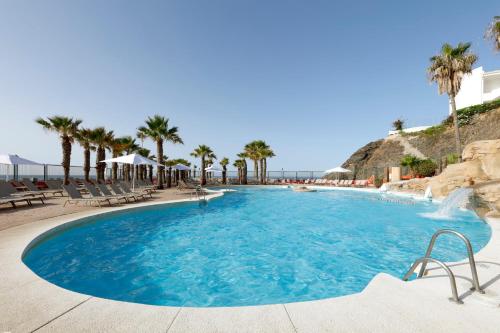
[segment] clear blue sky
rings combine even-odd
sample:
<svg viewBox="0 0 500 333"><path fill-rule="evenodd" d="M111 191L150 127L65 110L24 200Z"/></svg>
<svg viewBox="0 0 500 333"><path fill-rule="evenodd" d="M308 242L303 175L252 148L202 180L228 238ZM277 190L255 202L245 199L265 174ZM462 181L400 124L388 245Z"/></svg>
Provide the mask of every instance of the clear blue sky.
<svg viewBox="0 0 500 333"><path fill-rule="evenodd" d="M0 153L9 152L42 162L60 163L61 153L57 135L45 133L34 121L35 117L59 114L82 118L86 127L105 126L119 135L133 135L148 115L161 114L170 118L171 124L178 126L185 146L166 145L166 154L173 158L186 157L198 143L210 145L219 157L226 156L233 160L244 144L254 139L265 139L274 149L278 156L269 162L269 170L323 170L340 164L355 150L368 142L385 136L395 118L403 117L409 126L435 124L447 115L447 101L426 79L427 58L438 52L443 42L470 41L479 57L478 64L489 70L500 68L500 56L493 53L491 45L482 38L492 16L500 14L500 1L271 1L218 0L140 1L36 1L2 0L0 7ZM81 148L74 148L73 165L82 162Z"/></svg>

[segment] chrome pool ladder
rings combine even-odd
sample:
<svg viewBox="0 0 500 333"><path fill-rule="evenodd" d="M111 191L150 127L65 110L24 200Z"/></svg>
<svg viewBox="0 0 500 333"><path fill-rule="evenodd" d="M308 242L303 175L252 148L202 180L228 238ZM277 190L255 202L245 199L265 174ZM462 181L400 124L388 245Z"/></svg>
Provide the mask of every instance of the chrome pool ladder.
<svg viewBox="0 0 500 333"><path fill-rule="evenodd" d="M471 244L468 238L461 233L450 229L443 229L437 231L432 237L426 251L425 256L416 260L403 278L404 281L407 281L419 265L422 265L416 278L420 278L425 274L427 263L432 262L437 264L443 268L447 274L449 278L452 291L452 300L459 304L463 303L458 296L455 277L449 266L442 262L431 257L432 251L436 240L440 235L449 234L457 237L463 241L466 247L468 256L469 264L471 271L473 283L472 289L484 295L484 290L481 288L478 277L474 255Z"/></svg>

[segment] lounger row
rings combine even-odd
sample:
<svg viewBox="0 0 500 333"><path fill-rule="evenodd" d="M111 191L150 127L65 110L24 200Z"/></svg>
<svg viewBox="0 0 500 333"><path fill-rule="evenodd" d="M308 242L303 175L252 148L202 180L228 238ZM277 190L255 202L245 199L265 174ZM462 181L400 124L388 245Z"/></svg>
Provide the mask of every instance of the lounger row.
<svg viewBox="0 0 500 333"><path fill-rule="evenodd" d="M118 203L123 202L123 203L136 202L139 200L146 200L148 197L152 199L151 191L139 190L133 191L126 183L109 184L109 189L107 184L97 184L95 185L88 183L83 184L88 193L87 195L83 195L79 189L75 185L71 183L67 185L63 185L64 190L68 193L68 200L65 202L64 207L68 204L76 204L83 203L87 205L97 204L100 208L103 203L110 206L114 203Z"/></svg>
<svg viewBox="0 0 500 333"><path fill-rule="evenodd" d="M39 201L44 205L44 196L36 191L20 191L9 182L2 181L0 184L0 204L9 204L16 209L16 203L24 202L30 206L32 206L33 201Z"/></svg>

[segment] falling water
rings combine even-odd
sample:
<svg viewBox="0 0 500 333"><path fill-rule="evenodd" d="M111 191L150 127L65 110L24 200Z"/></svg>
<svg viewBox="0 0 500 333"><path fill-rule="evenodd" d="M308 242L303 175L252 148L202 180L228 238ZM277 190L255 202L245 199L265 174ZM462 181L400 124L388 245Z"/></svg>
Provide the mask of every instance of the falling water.
<svg viewBox="0 0 500 333"><path fill-rule="evenodd" d="M459 208L465 208L468 203L473 192L472 188L458 188L450 193L442 202L436 212L423 214L422 215L426 217L442 219L450 219L453 215L453 211Z"/></svg>
<svg viewBox="0 0 500 333"><path fill-rule="evenodd" d="M431 200L432 198L432 191L430 186L428 186L425 191L424 196L424 198Z"/></svg>

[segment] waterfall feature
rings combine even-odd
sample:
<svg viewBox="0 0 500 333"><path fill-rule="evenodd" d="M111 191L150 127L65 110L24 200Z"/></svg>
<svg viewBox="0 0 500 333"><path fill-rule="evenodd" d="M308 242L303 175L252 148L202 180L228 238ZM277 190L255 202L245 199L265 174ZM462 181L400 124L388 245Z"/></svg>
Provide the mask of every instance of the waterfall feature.
<svg viewBox="0 0 500 333"><path fill-rule="evenodd" d="M473 192L472 188L458 188L450 193L442 202L439 207L437 211L433 213L423 214L427 217L445 219L453 217L453 211L458 208L465 208L468 203Z"/></svg>
<svg viewBox="0 0 500 333"><path fill-rule="evenodd" d="M428 186L425 191L424 196L425 199L427 199L431 200L432 198L432 191L430 186Z"/></svg>

